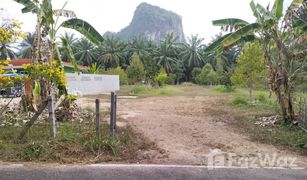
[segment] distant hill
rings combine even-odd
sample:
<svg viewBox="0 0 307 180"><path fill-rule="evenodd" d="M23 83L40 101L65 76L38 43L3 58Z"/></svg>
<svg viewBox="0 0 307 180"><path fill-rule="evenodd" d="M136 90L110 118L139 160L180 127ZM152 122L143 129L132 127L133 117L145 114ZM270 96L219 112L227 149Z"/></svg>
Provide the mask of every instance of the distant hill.
<svg viewBox="0 0 307 180"><path fill-rule="evenodd" d="M185 41L182 24L182 20L180 16L173 12L160 8L161 7L151 5L147 3L141 3L136 9L132 20L130 24L119 32L117 33L107 31L104 35L113 35L119 38L124 40L128 40L137 37L144 37L152 40L158 42L164 39L165 35L172 32L179 37L180 43Z"/></svg>

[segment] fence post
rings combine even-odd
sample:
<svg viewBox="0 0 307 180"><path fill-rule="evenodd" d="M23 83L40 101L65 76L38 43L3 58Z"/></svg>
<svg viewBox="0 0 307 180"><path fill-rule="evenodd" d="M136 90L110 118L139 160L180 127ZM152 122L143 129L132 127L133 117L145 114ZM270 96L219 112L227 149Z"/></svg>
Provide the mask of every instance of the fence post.
<svg viewBox="0 0 307 180"><path fill-rule="evenodd" d="M113 92L111 92L111 103L110 118L110 133L113 137L115 134L115 114L114 116L115 112L115 93Z"/></svg>
<svg viewBox="0 0 307 180"><path fill-rule="evenodd" d="M50 133L52 138L55 139L56 137L56 120L55 115L54 102L54 98L53 96L49 96L48 99L48 107L49 117L51 128Z"/></svg>
<svg viewBox="0 0 307 180"><path fill-rule="evenodd" d="M96 110L96 135L99 140L100 137L100 100L98 99L95 100Z"/></svg>
<svg viewBox="0 0 307 180"><path fill-rule="evenodd" d="M116 131L116 125L117 117L116 119L117 111L117 94L115 94L114 97L114 128Z"/></svg>

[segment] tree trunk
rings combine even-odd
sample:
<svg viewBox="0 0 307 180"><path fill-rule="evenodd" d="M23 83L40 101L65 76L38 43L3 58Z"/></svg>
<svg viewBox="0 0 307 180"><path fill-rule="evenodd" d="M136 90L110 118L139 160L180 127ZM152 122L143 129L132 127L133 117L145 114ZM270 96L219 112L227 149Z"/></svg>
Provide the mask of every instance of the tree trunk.
<svg viewBox="0 0 307 180"><path fill-rule="evenodd" d="M248 82L249 94L250 98L252 98L252 95L253 85L251 81Z"/></svg>
<svg viewBox="0 0 307 180"><path fill-rule="evenodd" d="M22 130L19 134L17 138L17 141L21 141L24 137L28 131L33 125L34 123L38 118L43 111L46 107L48 103L48 101L44 101L40 108L38 110L30 120L30 121L27 122Z"/></svg>

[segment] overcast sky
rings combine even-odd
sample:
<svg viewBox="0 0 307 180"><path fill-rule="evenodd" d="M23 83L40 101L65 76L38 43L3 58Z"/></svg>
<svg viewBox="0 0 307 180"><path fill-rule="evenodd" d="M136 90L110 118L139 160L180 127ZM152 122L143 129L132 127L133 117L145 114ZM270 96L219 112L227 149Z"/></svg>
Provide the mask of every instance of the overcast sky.
<svg viewBox="0 0 307 180"><path fill-rule="evenodd" d="M76 13L77 17L87 21L95 27L102 34L107 31L117 32L128 25L132 21L133 13L137 6L142 2L146 2L174 12L182 16L183 28L186 36L197 34L201 37L205 38L206 42L210 41L213 36L219 32L219 28L212 26L211 22L212 20L230 17L243 19L253 23L254 18L249 7L250 0L67 0L68 3L65 9L72 10ZM35 27L35 16L30 14L22 14L21 9L23 6L11 0L0 0L0 8L5 8L5 13L0 14L2 16L10 17L22 21L24 30L28 32L33 32ZM64 0L52 0L53 8L60 9L66 1ZM256 0L254 1L266 6L269 4L273 4L274 0ZM290 4L291 0L285 0L285 5Z"/></svg>

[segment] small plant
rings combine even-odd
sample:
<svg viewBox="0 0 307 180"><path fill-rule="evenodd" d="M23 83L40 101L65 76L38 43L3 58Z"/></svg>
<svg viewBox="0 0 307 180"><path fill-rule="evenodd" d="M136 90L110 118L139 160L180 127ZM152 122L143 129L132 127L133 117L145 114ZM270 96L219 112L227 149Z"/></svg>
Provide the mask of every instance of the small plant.
<svg viewBox="0 0 307 180"><path fill-rule="evenodd" d="M89 150L93 152L110 152L114 155L116 156L117 154L117 142L115 138L111 137L107 136L109 137L104 137L101 139L95 138L90 140L86 142L85 142L84 146Z"/></svg>
<svg viewBox="0 0 307 180"><path fill-rule="evenodd" d="M261 103L267 103L268 101L268 100L264 94L259 94L257 98Z"/></svg>
<svg viewBox="0 0 307 180"><path fill-rule="evenodd" d="M231 103L236 106L247 106L249 104L247 100L241 97L235 97L232 101Z"/></svg>
<svg viewBox="0 0 307 180"><path fill-rule="evenodd" d="M130 92L130 94L135 95L145 93L147 91L147 87L143 85L139 86L137 86L133 88Z"/></svg>
<svg viewBox="0 0 307 180"><path fill-rule="evenodd" d="M235 92L235 87L231 86L219 85L215 87L214 90L218 92L224 93L228 93Z"/></svg>
<svg viewBox="0 0 307 180"><path fill-rule="evenodd" d="M67 98L70 102L76 101L74 100L77 100L77 96L70 94L69 95L68 93Z"/></svg>
<svg viewBox="0 0 307 180"><path fill-rule="evenodd" d="M28 160L26 161L31 161L38 158L41 154L43 149L43 146L35 143L36 142L34 142L30 144L25 147L23 151L23 159Z"/></svg>
<svg viewBox="0 0 307 180"><path fill-rule="evenodd" d="M159 75L158 73L154 78L154 83L155 81L158 85L159 86L163 86L166 82L168 80L168 76L165 71L161 68L160 73L159 71Z"/></svg>

